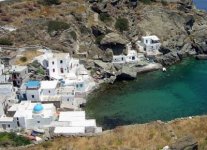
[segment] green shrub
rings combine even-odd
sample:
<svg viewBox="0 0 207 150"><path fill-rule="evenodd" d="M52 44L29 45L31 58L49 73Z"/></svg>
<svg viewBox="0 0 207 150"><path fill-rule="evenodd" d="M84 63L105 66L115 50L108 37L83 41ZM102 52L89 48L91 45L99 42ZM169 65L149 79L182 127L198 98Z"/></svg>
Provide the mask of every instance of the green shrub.
<svg viewBox="0 0 207 150"><path fill-rule="evenodd" d="M56 5L59 5L61 3L60 0L43 0L43 3L49 5L54 5L52 4Z"/></svg>
<svg viewBox="0 0 207 150"><path fill-rule="evenodd" d="M77 35L75 31L71 31L70 34L75 41L77 40Z"/></svg>
<svg viewBox="0 0 207 150"><path fill-rule="evenodd" d="M145 4L149 4L153 1L151 0L139 0L143 3Z"/></svg>
<svg viewBox="0 0 207 150"><path fill-rule="evenodd" d="M100 35L96 37L96 41L95 42L96 44L100 44L102 40L104 37L104 35Z"/></svg>
<svg viewBox="0 0 207 150"><path fill-rule="evenodd" d="M129 24L127 19L125 18L119 18L116 20L115 27L116 29L122 32L125 31L127 31L129 27L129 25L127 24Z"/></svg>
<svg viewBox="0 0 207 150"><path fill-rule="evenodd" d="M69 28L70 26L70 25L64 22L58 21L49 21L48 24L48 32L50 33L54 31L65 30Z"/></svg>
<svg viewBox="0 0 207 150"><path fill-rule="evenodd" d="M38 75L39 74L44 75L45 73L44 69L40 68L37 70Z"/></svg>
<svg viewBox="0 0 207 150"><path fill-rule="evenodd" d="M13 45L12 41L10 39L6 38L0 38L0 45Z"/></svg>
<svg viewBox="0 0 207 150"><path fill-rule="evenodd" d="M163 6L167 6L168 4L166 1L162 0L161 2Z"/></svg>
<svg viewBox="0 0 207 150"><path fill-rule="evenodd" d="M108 13L100 13L99 15L99 19L104 22L108 22L111 21L111 18Z"/></svg>
<svg viewBox="0 0 207 150"><path fill-rule="evenodd" d="M0 147L15 146L19 146L31 144L30 140L29 140L26 138L22 136L20 136L15 133L11 133L3 132L4 133L0 133Z"/></svg>
<svg viewBox="0 0 207 150"><path fill-rule="evenodd" d="M27 61L27 57L22 57L21 56L20 61L25 62Z"/></svg>

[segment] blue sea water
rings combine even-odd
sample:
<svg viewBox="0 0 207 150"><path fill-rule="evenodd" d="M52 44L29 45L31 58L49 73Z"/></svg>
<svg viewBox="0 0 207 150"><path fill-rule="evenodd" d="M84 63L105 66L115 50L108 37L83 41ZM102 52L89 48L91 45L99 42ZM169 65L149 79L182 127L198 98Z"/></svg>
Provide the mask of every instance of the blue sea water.
<svg viewBox="0 0 207 150"><path fill-rule="evenodd" d="M106 128L112 128L118 125L132 124L137 123L144 123L157 120L161 120L165 121L170 120L177 118L190 116L207 114L207 94L206 90L207 86L207 61L197 61L193 59L188 59L179 64L170 67L166 73L159 71L149 73L138 76L137 80L128 82L118 82L113 85L106 86L98 90L89 96L89 100L87 104L86 109L88 116L96 118L99 124Z"/></svg>
<svg viewBox="0 0 207 150"><path fill-rule="evenodd" d="M193 0L195 4L198 9L206 10L207 12L207 0Z"/></svg>

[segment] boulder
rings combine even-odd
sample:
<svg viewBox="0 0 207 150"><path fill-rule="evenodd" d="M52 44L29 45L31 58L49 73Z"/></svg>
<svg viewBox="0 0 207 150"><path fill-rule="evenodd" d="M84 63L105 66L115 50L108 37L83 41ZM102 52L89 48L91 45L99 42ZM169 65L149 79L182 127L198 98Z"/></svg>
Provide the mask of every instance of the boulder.
<svg viewBox="0 0 207 150"><path fill-rule="evenodd" d="M113 32L111 33L106 34L104 38L101 40L100 44L103 45L108 45L112 44L115 45L119 44L124 45L128 43L129 42L120 35L116 33Z"/></svg>
<svg viewBox="0 0 207 150"><path fill-rule="evenodd" d="M198 143L196 139L192 136L186 136L184 137L179 139L174 143L170 146L170 150L198 150Z"/></svg>
<svg viewBox="0 0 207 150"><path fill-rule="evenodd" d="M137 76L137 72L135 67L134 66L130 66L126 64L125 66L124 64L118 76L117 77L118 80L131 80L136 78Z"/></svg>
<svg viewBox="0 0 207 150"><path fill-rule="evenodd" d="M102 58L103 61L106 62L112 62L113 58L113 51L111 49L107 48L105 52L103 57Z"/></svg>
<svg viewBox="0 0 207 150"><path fill-rule="evenodd" d="M196 59L201 60L207 60L207 55L205 54L200 54L196 56Z"/></svg>
<svg viewBox="0 0 207 150"><path fill-rule="evenodd" d="M171 52L169 53L168 53L164 55L156 57L155 60L156 62L160 63L165 66L169 66L175 63L180 61L181 60L181 56L180 58L177 52Z"/></svg>

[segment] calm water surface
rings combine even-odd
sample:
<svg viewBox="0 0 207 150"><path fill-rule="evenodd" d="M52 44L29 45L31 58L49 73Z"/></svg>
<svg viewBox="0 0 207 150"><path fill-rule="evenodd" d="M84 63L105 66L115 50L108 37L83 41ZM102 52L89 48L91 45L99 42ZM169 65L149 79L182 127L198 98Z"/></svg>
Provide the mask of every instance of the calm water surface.
<svg viewBox="0 0 207 150"><path fill-rule="evenodd" d="M88 116L96 118L99 124L106 128L112 128L118 125L130 124L137 123L144 123L156 120L171 120L176 118L189 116L207 114L207 61L197 61L193 59L189 59L191 60L186 60L179 64L174 66L170 67L166 73L160 72L162 71L153 72L141 75L138 76L137 80L128 82L120 82L113 85L107 86L100 89L95 92L88 97L89 101L87 105L86 109Z"/></svg>

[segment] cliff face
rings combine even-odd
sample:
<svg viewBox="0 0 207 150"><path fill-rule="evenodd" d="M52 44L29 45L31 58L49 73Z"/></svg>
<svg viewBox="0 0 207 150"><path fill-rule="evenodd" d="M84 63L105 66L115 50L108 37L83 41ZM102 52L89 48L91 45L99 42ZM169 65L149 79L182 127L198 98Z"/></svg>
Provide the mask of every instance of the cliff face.
<svg viewBox="0 0 207 150"><path fill-rule="evenodd" d="M72 0L70 1L62 0L60 5L55 5L47 6L42 4L37 1L29 1L11 2L8 6L8 4L1 3L0 8L0 24L6 24L18 26L18 31L0 35L4 37L11 39L15 45L41 44L57 50L70 52L72 54L77 54L86 52L88 58L100 59L104 59L111 48L114 51L124 53L124 45L122 41L135 41L143 35L150 34L158 35L163 45L161 51L166 55L156 58L156 61L163 63L165 65L169 65L180 60L185 56L200 53L207 53L207 42L206 38L207 34L207 14L199 11L195 9L192 0L155 0L147 5L141 2L124 0L105 0L101 1L97 0L91 0L87 1L79 0L78 1ZM57 20L69 24L69 27L65 30L59 30L48 33L48 22L52 20ZM128 21L128 30L121 32L115 27L116 22L119 17ZM106 35L113 35L116 34L115 39L110 37L106 39ZM107 40L107 44L103 42Z"/></svg>

